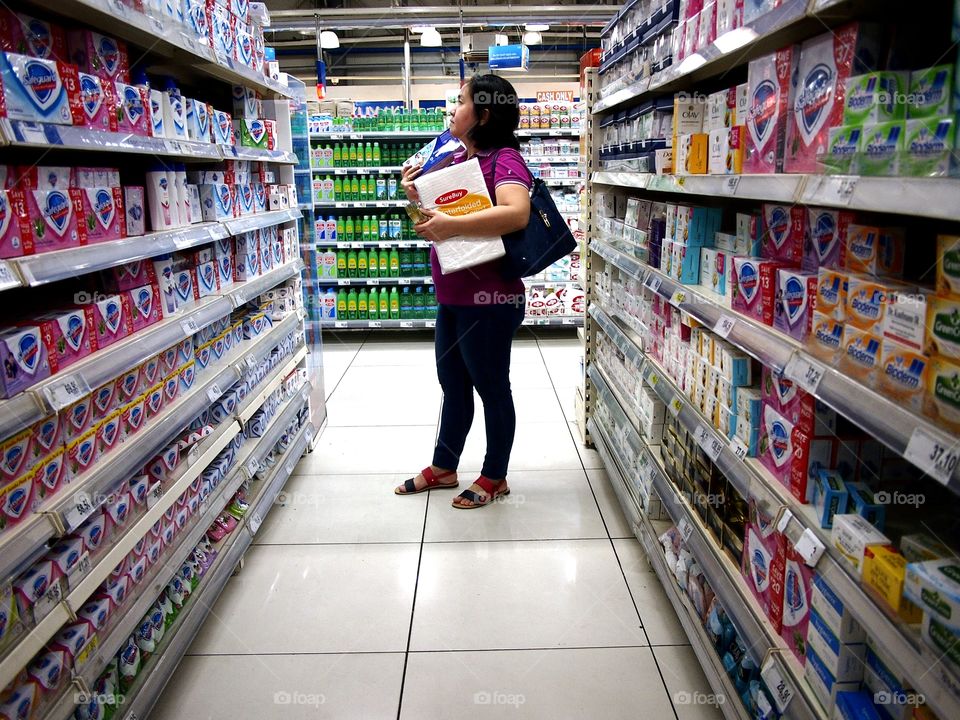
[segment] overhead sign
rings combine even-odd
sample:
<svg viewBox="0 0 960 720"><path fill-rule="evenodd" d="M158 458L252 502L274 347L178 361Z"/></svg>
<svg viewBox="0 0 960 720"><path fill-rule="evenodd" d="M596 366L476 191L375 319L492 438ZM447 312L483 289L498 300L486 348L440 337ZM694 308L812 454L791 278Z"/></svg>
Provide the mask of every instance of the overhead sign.
<svg viewBox="0 0 960 720"><path fill-rule="evenodd" d="M490 46L488 50L488 65L491 70L505 70L524 71L528 70L529 62L529 50L527 46L520 44L516 45Z"/></svg>
<svg viewBox="0 0 960 720"><path fill-rule="evenodd" d="M558 90L556 91L544 91L536 93L536 100L538 103L549 102L574 102L574 91L570 90Z"/></svg>

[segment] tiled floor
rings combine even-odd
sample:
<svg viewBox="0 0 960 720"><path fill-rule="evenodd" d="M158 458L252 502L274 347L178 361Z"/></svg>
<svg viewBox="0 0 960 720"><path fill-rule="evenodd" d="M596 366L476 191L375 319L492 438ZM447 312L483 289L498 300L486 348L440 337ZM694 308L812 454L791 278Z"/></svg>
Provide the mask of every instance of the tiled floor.
<svg viewBox="0 0 960 720"><path fill-rule="evenodd" d="M579 341L570 335L537 337L524 330L515 342L511 373L519 421L510 475L512 493L502 504L470 513L452 509L449 490L399 499L391 489L430 461L441 401L429 338L384 335L326 337L324 357L329 421L314 452L302 461L258 534L242 571L229 583L152 716L159 719L332 718L636 718L719 719L715 706L682 704L683 698L711 692L668 600L623 517L597 454L579 445L572 398L579 380ZM478 472L484 451L482 423L476 421L460 464L464 482Z"/></svg>

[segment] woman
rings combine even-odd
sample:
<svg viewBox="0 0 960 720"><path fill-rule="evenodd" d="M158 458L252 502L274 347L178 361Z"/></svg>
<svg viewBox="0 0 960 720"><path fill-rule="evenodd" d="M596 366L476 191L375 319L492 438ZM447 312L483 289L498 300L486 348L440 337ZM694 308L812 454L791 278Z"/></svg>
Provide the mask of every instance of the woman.
<svg viewBox="0 0 960 720"><path fill-rule="evenodd" d="M471 509L482 507L510 492L505 479L517 421L509 381L511 342L525 315L525 289L521 280L504 280L498 260L442 276L435 248L431 250L432 273L439 303L435 336L436 364L443 397L439 436L431 465L395 489L396 494L413 494L434 489L458 487L457 468L474 415L474 388L482 399L487 443L482 473L471 486L452 500L454 508ZM462 142L465 149L454 155L453 164L476 157L495 207L459 218L424 209L429 220L415 226L417 234L434 243L455 236L503 236L525 228L529 219L532 178L521 156L514 133L519 123L518 99L511 83L490 73L475 77L462 87L449 127L450 133ZM419 200L413 181L420 173L419 165L404 170L402 183L410 201Z"/></svg>

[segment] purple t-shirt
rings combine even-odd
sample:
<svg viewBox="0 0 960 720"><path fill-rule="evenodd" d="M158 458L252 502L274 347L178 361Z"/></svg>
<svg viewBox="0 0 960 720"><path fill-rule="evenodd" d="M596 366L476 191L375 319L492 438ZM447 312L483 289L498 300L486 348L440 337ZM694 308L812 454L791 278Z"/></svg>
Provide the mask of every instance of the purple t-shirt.
<svg viewBox="0 0 960 720"><path fill-rule="evenodd" d="M485 304L501 304L512 302L508 296L523 297L525 290L522 280L505 280L500 271L501 260L496 260L446 275L442 274L435 248L431 248L432 276L436 287L437 301L442 304L464 306ZM511 148L476 151L476 155L491 198L496 203L496 187L511 183L522 185L529 190L533 184L533 179L519 151ZM466 161L466 150L456 153L451 164Z"/></svg>

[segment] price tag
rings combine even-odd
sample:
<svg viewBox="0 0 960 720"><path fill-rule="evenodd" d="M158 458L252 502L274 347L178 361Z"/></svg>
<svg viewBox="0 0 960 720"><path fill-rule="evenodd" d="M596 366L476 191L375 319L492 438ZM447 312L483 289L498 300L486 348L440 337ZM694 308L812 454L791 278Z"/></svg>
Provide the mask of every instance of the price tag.
<svg viewBox="0 0 960 720"><path fill-rule="evenodd" d="M190 448L187 454L187 462L188 466L195 464L199 457L200 453L200 443L194 443Z"/></svg>
<svg viewBox="0 0 960 720"><path fill-rule="evenodd" d="M792 511L788 508L784 508L784 509L777 524L777 530L783 535L786 531L790 522L794 517Z"/></svg>
<svg viewBox="0 0 960 720"><path fill-rule="evenodd" d="M91 389L85 379L77 373L61 379L57 378L55 382L44 387L43 392L50 405L58 411L70 405L90 393Z"/></svg>
<svg viewBox="0 0 960 720"><path fill-rule="evenodd" d="M652 274L651 275L649 282L647 286L653 293L658 293L662 283L661 279L657 276Z"/></svg>
<svg viewBox="0 0 960 720"><path fill-rule="evenodd" d="M343 135L339 133L334 133L329 135L330 140L341 140L343 139Z"/></svg>
<svg viewBox="0 0 960 720"><path fill-rule="evenodd" d="M192 335L199 332L200 328L195 318L190 317L181 321L181 326L182 330L185 335Z"/></svg>
<svg viewBox="0 0 960 720"><path fill-rule="evenodd" d="M737 192L741 177L740 175L732 175L725 179L721 186L722 193L729 196L734 196Z"/></svg>
<svg viewBox="0 0 960 720"><path fill-rule="evenodd" d="M175 140L164 140L164 146L169 153L174 154L180 155L184 153L183 148L179 142Z"/></svg>
<svg viewBox="0 0 960 720"><path fill-rule="evenodd" d="M687 543L693 532L693 527L686 518L682 518L676 527L680 533L684 543Z"/></svg>
<svg viewBox="0 0 960 720"><path fill-rule="evenodd" d="M0 289L7 289L18 286L20 285L20 281L10 264L5 260L0 260Z"/></svg>
<svg viewBox="0 0 960 720"><path fill-rule="evenodd" d="M922 427L916 427L904 453L904 457L945 486L949 484L960 460L960 445Z"/></svg>
<svg viewBox="0 0 960 720"><path fill-rule="evenodd" d="M38 623L50 613L58 603L62 602L63 596L63 588L59 581L51 585L44 595L35 602L33 607L34 619Z"/></svg>
<svg viewBox="0 0 960 720"><path fill-rule="evenodd" d="M859 180L859 176L850 176L837 178L832 188L835 194L835 203L849 206L855 193Z"/></svg>
<svg viewBox="0 0 960 720"><path fill-rule="evenodd" d="M697 439L700 446L712 461L716 462L723 449L724 445L720 438L710 429L705 425L700 425L697 431Z"/></svg>
<svg viewBox="0 0 960 720"><path fill-rule="evenodd" d="M378 329L382 327L382 323L379 321L368 321L368 328L374 329Z"/></svg>
<svg viewBox="0 0 960 720"><path fill-rule="evenodd" d="M218 383L213 383L207 390L207 396L210 402L213 403L217 401L223 393L223 392Z"/></svg>
<svg viewBox="0 0 960 720"><path fill-rule="evenodd" d="M403 328L412 328L413 326L413 322L411 321L401 321L400 323L400 327Z"/></svg>
<svg viewBox="0 0 960 720"><path fill-rule="evenodd" d="M345 321L337 321L334 323L334 327L339 329L343 329L348 327L348 323Z"/></svg>
<svg viewBox="0 0 960 720"><path fill-rule="evenodd" d="M411 283L411 279L409 278L399 278L398 281L398 285L410 285Z"/></svg>
<svg viewBox="0 0 960 720"><path fill-rule="evenodd" d="M796 551L803 557L806 564L810 567L815 567L820 558L825 551L825 547L817 537L811 528L806 528L799 539L794 546Z"/></svg>
<svg viewBox="0 0 960 720"><path fill-rule="evenodd" d="M94 512L94 507L91 498L85 492L79 492L74 496L73 505L64 515L65 525L69 531L73 531L87 519Z"/></svg>
<svg viewBox="0 0 960 720"><path fill-rule="evenodd" d="M89 553L84 553L68 574L68 584L71 590L75 588L87 575L90 571L92 565L90 558Z"/></svg>
<svg viewBox="0 0 960 720"><path fill-rule="evenodd" d="M747 456L748 448L739 437L735 435L730 441L728 446L731 451L736 455L738 459L742 460Z"/></svg>
<svg viewBox="0 0 960 720"><path fill-rule="evenodd" d="M575 324L575 320L572 318L563 318L562 320L562 324L565 325L571 325Z"/></svg>
<svg viewBox="0 0 960 720"><path fill-rule="evenodd" d="M336 208L341 209L351 208L351 203L347 202L335 202L334 204Z"/></svg>
<svg viewBox="0 0 960 720"><path fill-rule="evenodd" d="M728 315L722 314L713 328L713 332L726 340L736 323L736 319Z"/></svg>
<svg viewBox="0 0 960 720"><path fill-rule="evenodd" d="M250 516L249 526L251 533L255 535L258 531L262 523L262 520L259 514L255 512Z"/></svg>
<svg viewBox="0 0 960 720"><path fill-rule="evenodd" d="M378 278L368 278L367 283L367 284L372 286L376 286L380 285L380 282Z"/></svg>
<svg viewBox="0 0 960 720"><path fill-rule="evenodd" d="M771 657L761 671L761 675L766 683L767 687L772 693L774 702L781 713L785 712L786 709L794 695L793 690L784 680L778 664Z"/></svg>
<svg viewBox="0 0 960 720"><path fill-rule="evenodd" d="M668 406L671 413L674 417L678 416L683 406L683 403L679 396L675 396Z"/></svg>
<svg viewBox="0 0 960 720"><path fill-rule="evenodd" d="M293 474L294 470L295 470L296 464L295 462L289 462L286 466L286 471L288 476Z"/></svg>
<svg viewBox="0 0 960 720"><path fill-rule="evenodd" d="M669 300L670 304L677 308L686 300L686 296L684 290L676 289L673 294Z"/></svg>
<svg viewBox="0 0 960 720"><path fill-rule="evenodd" d="M338 286L346 286L350 285L351 280L347 279L343 279L339 278L337 282Z"/></svg>
<svg viewBox="0 0 960 720"><path fill-rule="evenodd" d="M798 350L790 359L784 369L784 375L798 383L803 390L815 395L826 370L824 366L804 356Z"/></svg>
<svg viewBox="0 0 960 720"><path fill-rule="evenodd" d="M249 370L253 370L258 365L256 357L252 354L246 356L245 361L246 366Z"/></svg>
<svg viewBox="0 0 960 720"><path fill-rule="evenodd" d="M95 633L90 639L84 649L74 658L74 671L80 671L88 663L91 658L95 656L99 647L99 638Z"/></svg>
<svg viewBox="0 0 960 720"><path fill-rule="evenodd" d="M259 463L255 458L251 458L246 467L248 473L251 479L256 476L259 470Z"/></svg>
<svg viewBox="0 0 960 720"><path fill-rule="evenodd" d="M146 502L148 510L153 508L159 501L163 494L163 489L160 483L158 482L151 488L146 499Z"/></svg>
<svg viewBox="0 0 960 720"><path fill-rule="evenodd" d="M427 320L425 326L427 328L435 328L436 324L436 320Z"/></svg>
<svg viewBox="0 0 960 720"><path fill-rule="evenodd" d="M655 373L652 372L649 376L647 380L648 384L655 389L660 380L659 376Z"/></svg>
<svg viewBox="0 0 960 720"><path fill-rule="evenodd" d="M377 201L376 203L376 207L379 208L387 208L392 207L392 203L389 201Z"/></svg>

